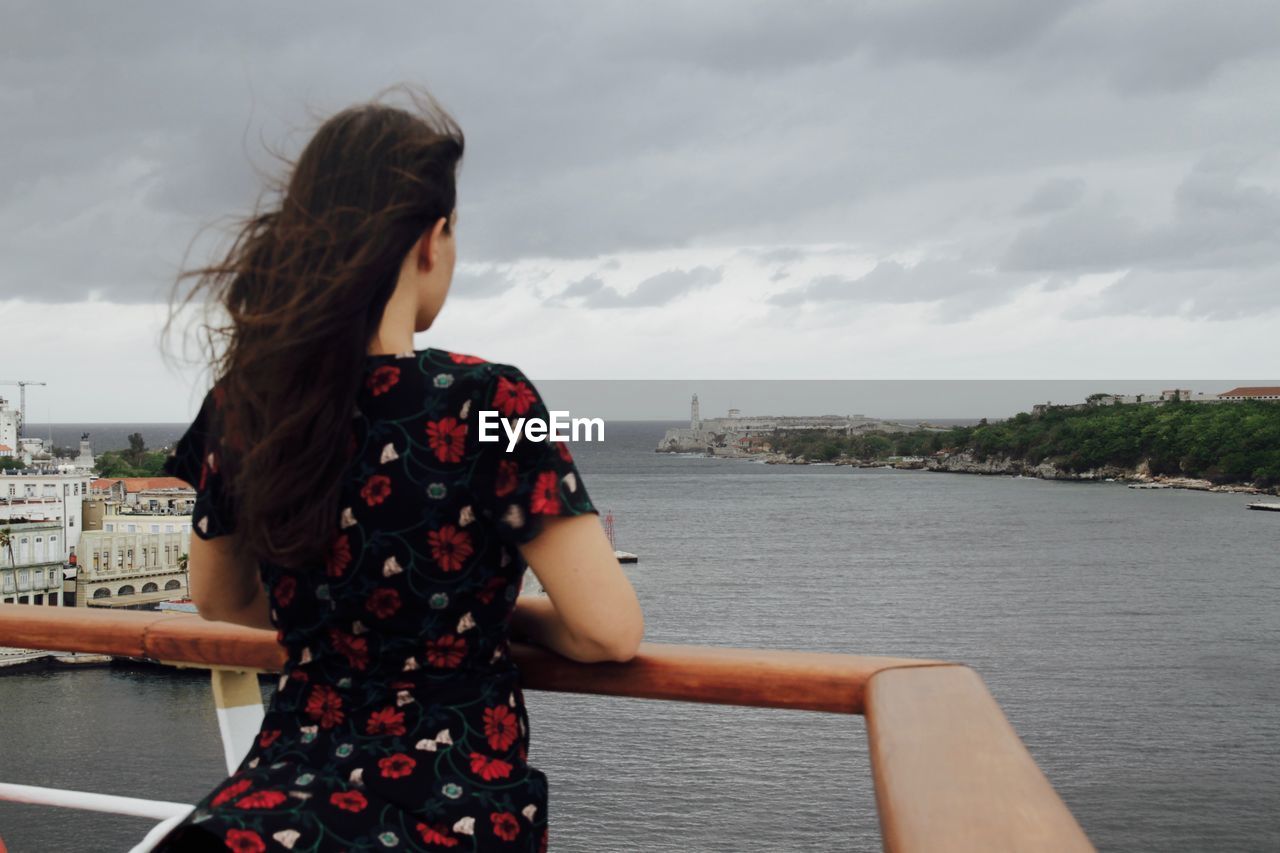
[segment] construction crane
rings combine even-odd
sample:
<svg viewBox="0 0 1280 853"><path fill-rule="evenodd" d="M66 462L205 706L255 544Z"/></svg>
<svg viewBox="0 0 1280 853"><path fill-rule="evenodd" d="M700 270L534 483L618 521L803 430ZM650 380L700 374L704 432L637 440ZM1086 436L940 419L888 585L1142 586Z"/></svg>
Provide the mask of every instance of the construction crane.
<svg viewBox="0 0 1280 853"><path fill-rule="evenodd" d="M35 385L46 386L47 382L41 382L25 380L0 380L0 385L17 385L20 389L20 408L18 420L17 434L18 440L22 439L26 413L25 394L25 387L28 385Z"/></svg>

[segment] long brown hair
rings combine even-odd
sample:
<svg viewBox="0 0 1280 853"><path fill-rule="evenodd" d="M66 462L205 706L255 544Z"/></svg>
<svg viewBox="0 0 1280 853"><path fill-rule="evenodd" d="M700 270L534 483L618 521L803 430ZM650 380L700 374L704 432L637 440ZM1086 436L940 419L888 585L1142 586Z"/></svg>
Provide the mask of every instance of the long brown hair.
<svg viewBox="0 0 1280 853"><path fill-rule="evenodd" d="M231 446L223 448L223 481L234 510L240 553L293 568L321 560L336 530L342 474L348 463L348 444L365 357L408 251L441 217L448 221L456 204L456 175L465 140L456 122L425 91L395 87L413 102L409 110L381 102L384 96L339 112L322 123L282 178L271 179L253 212L237 222L231 247L213 264L181 273L173 290L191 278L196 282L179 305L172 304L165 335L178 310L202 290L209 292L208 305L225 309L228 322L201 325L220 400L218 430Z"/></svg>

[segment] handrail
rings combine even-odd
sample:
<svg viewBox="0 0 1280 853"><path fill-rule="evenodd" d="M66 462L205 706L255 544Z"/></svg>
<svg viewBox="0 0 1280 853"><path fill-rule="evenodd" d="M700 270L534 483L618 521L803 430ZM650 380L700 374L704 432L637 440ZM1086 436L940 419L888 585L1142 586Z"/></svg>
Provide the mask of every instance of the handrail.
<svg viewBox="0 0 1280 853"><path fill-rule="evenodd" d="M884 848L889 851L1092 851L1087 837L1035 763L978 676L966 666L942 661L823 653L643 643L636 658L626 663L580 664L537 647L513 644L513 653L528 689L865 715ZM272 632L207 621L197 615L0 604L0 645L141 657L184 666L278 672L286 655Z"/></svg>

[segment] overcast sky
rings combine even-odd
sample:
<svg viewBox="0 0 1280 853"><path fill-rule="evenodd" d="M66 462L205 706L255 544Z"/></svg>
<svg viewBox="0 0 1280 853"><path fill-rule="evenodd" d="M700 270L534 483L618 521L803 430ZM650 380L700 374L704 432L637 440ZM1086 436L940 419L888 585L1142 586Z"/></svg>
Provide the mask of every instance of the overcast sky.
<svg viewBox="0 0 1280 853"><path fill-rule="evenodd" d="M1179 377L1274 381L1280 346L1280 3L1260 2L1040 2L1007 0L762 3L590 3L0 3L0 378L48 381L28 391L32 421L184 421L208 387L198 367L174 370L160 361L160 331L173 278L199 229L251 208L272 149L295 154L321 117L401 80L426 85L458 119L468 138L460 186L459 270L445 312L416 342L515 363L536 379L1043 379Z"/></svg>

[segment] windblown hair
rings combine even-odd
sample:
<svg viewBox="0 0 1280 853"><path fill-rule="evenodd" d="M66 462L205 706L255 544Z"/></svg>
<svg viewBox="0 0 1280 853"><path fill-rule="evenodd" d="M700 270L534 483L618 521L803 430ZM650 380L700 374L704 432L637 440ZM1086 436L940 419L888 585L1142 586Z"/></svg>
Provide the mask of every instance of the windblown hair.
<svg viewBox="0 0 1280 853"><path fill-rule="evenodd" d="M228 438L231 452L224 446L222 480L233 505L240 553L283 566L321 565L337 526L342 475L347 465L356 397L366 357L409 250L443 217L448 231L456 200L456 178L465 140L456 122L426 93L409 89L411 110L373 101L345 109L322 123L282 179L272 179L253 213L237 222L231 248L213 264L181 273L174 288L193 278L195 284L177 309L172 304L166 334L178 309L204 289L208 305L223 307L230 322L203 325L220 401L218 433Z"/></svg>

